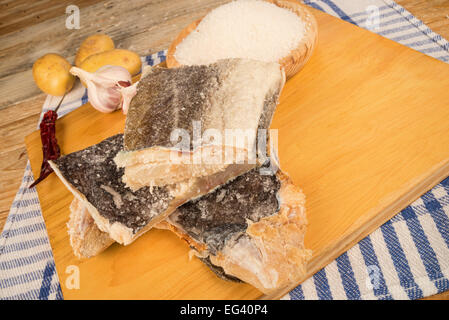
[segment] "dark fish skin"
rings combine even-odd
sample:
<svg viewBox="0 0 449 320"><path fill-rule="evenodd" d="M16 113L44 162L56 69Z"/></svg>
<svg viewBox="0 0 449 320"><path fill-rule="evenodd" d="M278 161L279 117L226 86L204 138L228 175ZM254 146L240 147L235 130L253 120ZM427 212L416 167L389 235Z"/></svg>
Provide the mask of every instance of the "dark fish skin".
<svg viewBox="0 0 449 320"><path fill-rule="evenodd" d="M210 104L209 98L219 87L223 74L217 64L206 66L193 66L170 69L156 68L147 76L140 80L137 89L138 94L132 100L128 113L125 127L124 150L129 151L137 150L155 146L174 147L170 140L170 135L173 129L178 128L192 132L192 120L200 121L208 112Z"/></svg>
<svg viewBox="0 0 449 320"><path fill-rule="evenodd" d="M280 205L277 196L281 183L276 175L263 175L259 173L260 168L255 168L208 194L196 200L191 201L179 207L176 212L168 218L179 226L191 237L197 241L206 244L210 253L215 255L222 250L228 240L236 238L244 234L248 226L247 221L257 222L264 217L276 214L279 210Z"/></svg>
<svg viewBox="0 0 449 320"><path fill-rule="evenodd" d="M203 262L206 266L210 268L211 271L215 273L218 277L224 280L240 283L242 282L241 280L236 277L226 274L222 267L212 264L209 257L205 257L207 258L199 258L199 260Z"/></svg>
<svg viewBox="0 0 449 320"><path fill-rule="evenodd" d="M152 219L167 208L172 197L166 187L155 187L150 191L149 187L142 188L134 193L122 182L124 168L118 168L113 160L116 155L123 147L123 135L119 134L106 139L99 143L82 150L64 156L54 161L64 178L85 197L98 211L102 217L108 219L110 223L119 222L132 229L135 234Z"/></svg>

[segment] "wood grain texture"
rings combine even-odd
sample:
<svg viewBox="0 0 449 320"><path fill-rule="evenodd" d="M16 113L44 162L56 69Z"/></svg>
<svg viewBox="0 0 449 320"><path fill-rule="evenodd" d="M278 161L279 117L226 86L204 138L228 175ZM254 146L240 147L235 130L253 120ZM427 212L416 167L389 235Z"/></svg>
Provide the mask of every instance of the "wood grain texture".
<svg viewBox="0 0 449 320"><path fill-rule="evenodd" d="M60 7L64 0L46 0L45 20L42 15L34 16L32 12L26 10L30 5L30 1L20 0L5 0L0 3L0 27L2 31L0 38L0 65L27 66L23 68L12 68L8 77L0 72L0 87L7 86L3 93L2 99L8 100L0 105L1 133L2 138L8 135L10 125L14 127L21 124L16 120L21 118L24 109L29 104L34 106L32 113L37 121L44 98L34 85L30 76L20 76L24 72L31 75L31 65L37 57L51 51L55 51L60 43L64 41L64 35L51 32L48 37L41 29L49 29L42 23L48 20L55 20L62 21L58 24L62 29L65 12ZM201 16L209 9L203 9L202 13L185 9L192 1L178 1L166 15L161 15L159 10L151 11L146 14L146 19L129 22L133 15L128 12L122 15L113 2L96 0L86 2L85 10L92 10L88 8L98 3L97 9L106 11L112 16L123 18L127 21L117 30L113 24L109 24L107 20L98 21L94 15L82 16L82 28L73 32L78 34L79 43L66 42L67 49L61 50L67 52L74 57L76 48L89 33L85 26L100 24L98 30L110 34L110 30L115 29L117 34L124 34L114 39L119 47L127 48L120 43L121 39L129 39L126 45L138 45L137 41L141 41L148 46L147 51L152 52L153 44L168 44L172 41L172 37L185 27L190 22ZM16 137L12 138L10 147L20 151L2 154L2 172L8 172L0 177L0 230L2 230L11 204L21 180L26 161L23 155L25 149L24 138L36 128L32 123L16 131ZM448 19L449 13L448 2L444 0L395 0L433 29L449 40L449 26ZM14 54L14 48L2 46L4 39L7 34L15 34L11 37L16 42L10 46L28 47L21 55ZM227 1L198 0L205 8L211 8ZM164 8L167 1L157 1L146 0L140 2L153 6ZM34 47L26 45L32 36L40 45L39 55L34 53ZM164 32L160 24L163 19L171 22L171 32ZM145 37L137 37L136 32L143 29ZM7 79L18 79L13 83L7 83ZM144 25L138 30L133 24ZM72 0L70 4L79 4L78 0ZM25 96L31 97L21 103ZM449 298L446 296L436 295L436 297ZM6 91L8 98L3 98ZM9 15L10 21L4 18Z"/></svg>
<svg viewBox="0 0 449 320"><path fill-rule="evenodd" d="M202 16L209 9L227 1L219 0L209 0L199 1L181 0L173 1L157 0L149 1L145 0L127 1L116 0L96 3L87 7L80 7L81 28L70 30L65 28L65 11L60 16L44 21L37 27L31 26L3 35L0 44L0 83L0 109L14 102L18 102L33 96L40 92L32 80L31 68L35 60L46 53L51 52L58 53L73 63L76 52L82 41L89 35L99 32L107 33L114 41L117 48L125 48L134 51L143 56L168 47L169 43L181 29L195 18ZM10 56L16 57L12 60Z"/></svg>
<svg viewBox="0 0 449 320"><path fill-rule="evenodd" d="M319 24L319 35L316 51L304 69L286 83L271 127L279 129L279 156L282 169L289 173L294 183L302 188L307 198L306 206L309 225L306 237L306 246L315 252L309 267L308 277L333 260L449 174L449 149L439 147L449 144L449 123L440 120L449 117L446 102L449 98L449 65L321 12L313 10ZM53 174L37 187L52 246L57 268L65 298L223 298L279 298L298 283L269 296L263 296L249 285L232 284L219 279L197 261L187 262L188 247L168 233L156 230L150 231L130 246L124 247L115 246L97 257L79 262L73 256L65 230L71 196ZM119 112L109 115L100 114L87 105L58 121L58 137L64 153L81 149L97 142L123 129L124 118ZM29 136L26 141L34 175L38 174L41 158L39 136L37 132ZM72 264L80 266L82 286L80 290L68 290L65 286L65 267ZM395 83L395 87L385 86L385 83Z"/></svg>
<svg viewBox="0 0 449 320"><path fill-rule="evenodd" d="M1 173L0 180L0 230L2 230L10 209L11 204L21 183L25 167L28 159L24 143L24 136L36 130L40 112L46 97L45 94L4 109L0 111L0 137L2 140L2 146L0 150L0 169Z"/></svg>
<svg viewBox="0 0 449 320"><path fill-rule="evenodd" d="M2 1L0 4L0 36L31 26L38 24L51 19L59 17L65 14L65 10L68 5L75 5L80 8L84 8L90 5L101 2L97 0L60 0L56 1L40 0L29 1L23 0L15 0L11 1Z"/></svg>
<svg viewBox="0 0 449 320"><path fill-rule="evenodd" d="M404 7L419 19L421 20L434 31L442 36L446 39L449 39L449 1L445 0L396 0L396 2Z"/></svg>

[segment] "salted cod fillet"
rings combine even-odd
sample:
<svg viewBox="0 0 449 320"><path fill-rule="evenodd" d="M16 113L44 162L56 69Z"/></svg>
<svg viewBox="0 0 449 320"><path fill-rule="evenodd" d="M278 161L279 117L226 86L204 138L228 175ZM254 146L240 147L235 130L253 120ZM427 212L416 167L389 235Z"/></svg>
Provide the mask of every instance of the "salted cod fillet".
<svg viewBox="0 0 449 320"><path fill-rule="evenodd" d="M239 175L251 169L250 165L234 165L229 172L219 172L211 176L191 179L188 184L183 183L160 187L145 187L133 192L122 182L123 169L116 166L113 160L123 146L123 134L118 134L87 148L64 156L49 162L56 174L77 199L85 206L98 227L101 231L106 233L115 241L121 244L128 245L156 224L163 220L179 206L186 202L209 192L217 186L228 182L228 174Z"/></svg>
<svg viewBox="0 0 449 320"><path fill-rule="evenodd" d="M123 180L133 191L146 186L161 186L177 183L226 171L236 163L246 163L256 167L256 140L259 129L269 129L279 96L285 82L285 74L277 63L265 62L243 59L225 59L209 65L187 66L172 69L154 68L141 79L137 87L137 95L133 98L126 119L124 135L124 150L115 157L116 166L125 168ZM188 140L181 138L180 131L187 133ZM221 138L214 140L218 134Z"/></svg>
<svg viewBox="0 0 449 320"><path fill-rule="evenodd" d="M288 176L280 171L270 174L261 174L259 168L255 168L203 197L189 202L180 207L164 221L158 224L157 228L169 229L185 241L193 249L193 253L210 267L219 277L239 279L252 285L267 294L291 284L305 274L307 261L311 258L311 251L304 247L304 238L306 230L305 198L301 190L292 184Z"/></svg>

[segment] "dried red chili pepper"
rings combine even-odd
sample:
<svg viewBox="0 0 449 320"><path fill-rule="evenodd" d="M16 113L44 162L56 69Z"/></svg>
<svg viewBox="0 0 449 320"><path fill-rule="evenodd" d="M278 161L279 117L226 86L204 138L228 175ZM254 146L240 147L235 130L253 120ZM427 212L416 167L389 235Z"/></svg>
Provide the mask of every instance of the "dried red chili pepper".
<svg viewBox="0 0 449 320"><path fill-rule="evenodd" d="M39 178L28 188L32 188L47 177L54 170L49 166L48 160L56 160L60 155L60 149L57 142L56 135L56 129L55 124L58 116L57 112L65 96L64 95L55 110L50 110L45 113L42 120L40 124L40 133L42 144L43 156L43 160Z"/></svg>

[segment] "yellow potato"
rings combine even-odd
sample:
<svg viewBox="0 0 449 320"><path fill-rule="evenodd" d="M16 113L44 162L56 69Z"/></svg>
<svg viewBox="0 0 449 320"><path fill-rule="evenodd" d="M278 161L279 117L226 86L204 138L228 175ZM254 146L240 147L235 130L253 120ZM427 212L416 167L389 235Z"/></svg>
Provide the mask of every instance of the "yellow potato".
<svg viewBox="0 0 449 320"><path fill-rule="evenodd" d="M75 81L75 77L69 73L71 66L69 62L66 59L59 55L54 53L49 53L36 60L33 66L33 77L38 87L45 93L56 96L62 96L72 88Z"/></svg>
<svg viewBox="0 0 449 320"><path fill-rule="evenodd" d="M75 66L80 67L83 61L88 57L95 54L107 51L114 49L114 43L112 39L108 36L104 34L94 34L85 39L81 44L78 50L75 60Z"/></svg>
<svg viewBox="0 0 449 320"><path fill-rule="evenodd" d="M93 72L97 71L101 67L107 65L121 66L125 68L129 71L132 76L134 76L140 73L141 67L141 61L139 55L131 51L123 49L115 49L96 54L90 56L84 60L80 67L84 70L89 72Z"/></svg>

